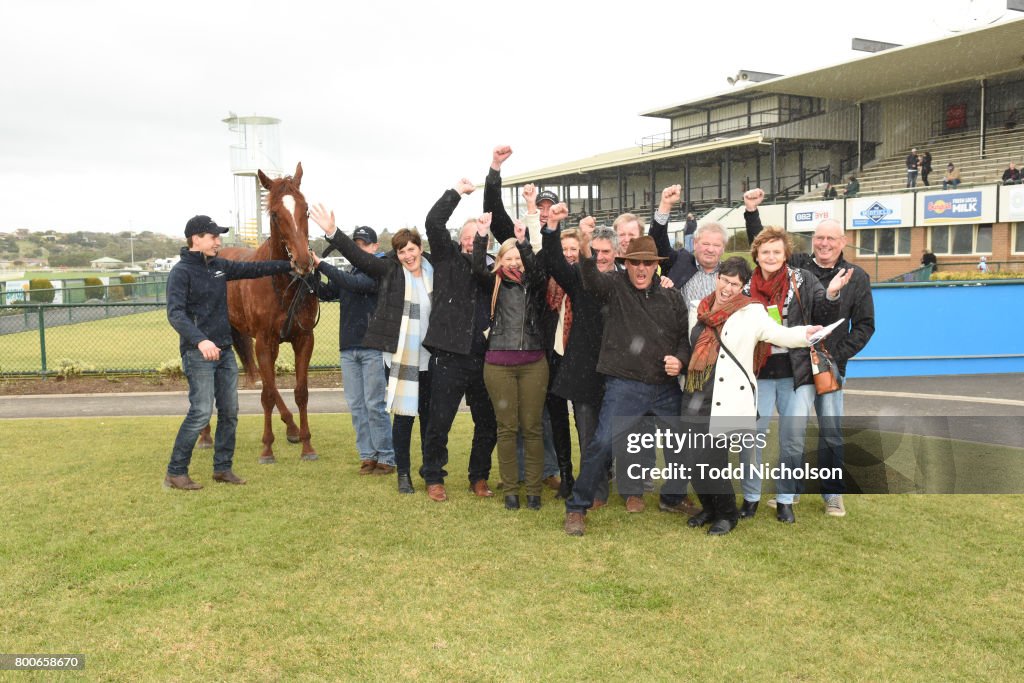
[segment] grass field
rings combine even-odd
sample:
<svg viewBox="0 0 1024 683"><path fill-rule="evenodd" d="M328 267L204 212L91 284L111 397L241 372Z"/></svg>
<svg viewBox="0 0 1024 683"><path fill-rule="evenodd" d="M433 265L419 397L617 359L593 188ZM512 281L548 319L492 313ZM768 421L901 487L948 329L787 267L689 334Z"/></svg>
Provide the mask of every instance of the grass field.
<svg viewBox="0 0 1024 683"><path fill-rule="evenodd" d="M313 427L319 462L298 462L298 447L285 445L279 428L279 465L257 466L258 417L242 417L235 469L251 480L244 488L210 484L210 451L196 451L192 473L207 488L194 493L163 490L160 484L178 419L129 418L7 421L0 442L1 517L0 628L5 652L85 653L87 678L98 680L568 680L740 680L759 676L780 680L1014 680L1024 664L1024 551L1019 540L1020 496L847 496L848 518L827 518L818 497L808 496L796 507L796 526L778 524L764 511L725 538L713 539L650 505L645 514L627 516L620 501L588 516L588 536L569 539L561 530L563 507L546 492L542 511L505 512L499 498L478 501L464 487L471 425L462 415L453 431L448 504L431 503L418 479L416 496L398 496L394 477L359 477L348 415L314 415Z"/></svg>
<svg viewBox="0 0 1024 683"><path fill-rule="evenodd" d="M164 362L180 358L177 333L170 327L163 308L104 320L49 327L45 330L47 365L52 368L59 359L71 359L91 365L100 371L139 371L154 370ZM33 373L40 371L40 341L37 331L0 335L0 373ZM338 366L338 339L339 309L337 304L328 303L321 306L321 318L316 330L316 343L312 365ZM280 357L293 364L291 345L284 345Z"/></svg>

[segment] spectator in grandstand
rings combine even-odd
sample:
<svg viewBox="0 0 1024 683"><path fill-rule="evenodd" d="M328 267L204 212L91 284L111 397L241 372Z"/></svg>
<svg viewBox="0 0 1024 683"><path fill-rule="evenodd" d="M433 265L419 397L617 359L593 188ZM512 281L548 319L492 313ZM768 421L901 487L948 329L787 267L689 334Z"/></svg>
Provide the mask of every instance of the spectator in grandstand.
<svg viewBox="0 0 1024 683"><path fill-rule="evenodd" d="M386 475L395 471L395 457L392 438L392 426L385 399L387 386L382 350L364 347L363 340L377 303L377 280L355 267L351 272L343 271L324 261L318 270L329 279L326 284L320 283L319 298L324 301L340 301L339 346L342 375L346 391L345 396L351 412L351 419L356 436L356 447L360 461L359 475ZM378 241L376 231L367 226L359 226L353 232L352 241L366 253L382 258L385 254L377 255ZM399 492L412 493L411 481L404 480L400 481ZM327 240L336 246L332 239L336 235L327 235Z"/></svg>
<svg viewBox="0 0 1024 683"><path fill-rule="evenodd" d="M823 199L828 200L837 199L837 191L831 183L827 183L823 195Z"/></svg>
<svg viewBox="0 0 1024 683"><path fill-rule="evenodd" d="M932 169L932 154L928 151L926 151L920 155L920 161L919 165L922 182L923 182L925 186L929 186L928 177Z"/></svg>
<svg viewBox="0 0 1024 683"><path fill-rule="evenodd" d="M952 162L948 162L943 181L943 190L951 188L955 189L961 182L961 175L959 169L956 168Z"/></svg>
<svg viewBox="0 0 1024 683"><path fill-rule="evenodd" d="M422 447L430 420L431 374L431 354L424 344L429 328L434 275L433 266L423 252L421 238L418 233L407 229L398 230L392 238L392 250L382 259L370 254L337 228L333 211L328 211L322 204L310 208L310 218L321 227L329 240L353 266L376 280L379 288L375 311L369 321L362 343L365 347L381 351L384 364L388 369L386 408L395 415L391 424L399 493L412 493L411 474L411 441L413 425L418 415Z"/></svg>
<svg viewBox="0 0 1024 683"><path fill-rule="evenodd" d="M905 165L907 178L906 183L906 188L911 188L915 187L919 169L919 159L916 148L912 148L906 159Z"/></svg>
<svg viewBox="0 0 1024 683"><path fill-rule="evenodd" d="M855 176L851 176L846 187L844 194L845 198L854 198L859 194L860 186L859 180Z"/></svg>
<svg viewBox="0 0 1024 683"><path fill-rule="evenodd" d="M937 256L927 248L923 250L921 261L921 266L925 267L931 264L933 273L937 270Z"/></svg>
<svg viewBox="0 0 1024 683"><path fill-rule="evenodd" d="M1021 180L1020 170L1016 168L1015 163L1010 161L1007 169L1004 170L1001 179L1003 184L1005 185L1018 184Z"/></svg>
<svg viewBox="0 0 1024 683"><path fill-rule="evenodd" d="M176 435L164 482L165 487L186 490L199 490L203 487L189 477L188 470L196 441L200 433L209 423L215 403L218 413L213 460L213 481L238 485L247 483L232 472L237 426L237 366L227 308L227 281L237 279L256 278L290 272L292 265L287 261L264 261L242 262L217 257L221 244L221 235L229 232L204 215L196 215L188 221L184 230L187 246L181 249L181 259L171 270L166 283L167 319L179 336L182 371L188 381L190 407Z"/></svg>
<svg viewBox="0 0 1024 683"><path fill-rule="evenodd" d="M692 253L693 251L694 235L697 229L698 225L693 213L688 213L686 219L684 231L684 248L688 251Z"/></svg>
<svg viewBox="0 0 1024 683"><path fill-rule="evenodd" d="M761 360L769 353L769 342L786 347L807 347L809 338L821 326L782 327L768 315L763 307L741 292L750 277L750 268L745 259L733 256L722 263L714 292L700 302L696 318L691 326L690 341L693 349L686 374L682 416L690 434L699 434L742 433L748 430L738 418L752 421L758 411L754 402L761 387L751 376ZM735 528L739 516L732 481L698 476L694 484L699 494L703 509L688 521L688 526L696 528L711 523L708 535L725 535ZM728 448L722 445L691 449L689 460L695 465L703 464L721 469L729 463ZM721 420L716 426L715 417Z"/></svg>
<svg viewBox="0 0 1024 683"><path fill-rule="evenodd" d="M580 475L566 504L565 533L576 536L584 535L586 510L594 503L594 492L600 479L605 478L612 461L614 439L637 424L645 414L676 417L680 414L681 392L676 378L685 371L689 353L686 306L676 290L660 286L655 271L660 260L654 240L647 235L632 239L624 257L627 272L599 272L588 240L581 246L583 287L605 306L605 321L597 370L605 376L605 388L597 431L583 458ZM627 511L638 512L643 506L642 496L632 496L627 501Z"/></svg>
<svg viewBox="0 0 1024 683"><path fill-rule="evenodd" d="M869 276L859 267L851 264L842 257L846 239L841 224L830 218L818 224L812 238L813 254L794 254L789 265L805 269L814 275L825 288L842 269L853 270L853 275L839 302L839 317L846 321L832 332L824 343L836 363L841 381L845 374L848 360L859 352L867 344L875 329L873 302ZM841 429L841 420L843 412L843 390L813 397L819 426L818 463L821 468L843 467L844 445ZM821 492L825 502L825 513L831 516L840 517L846 514L843 498L846 483L842 480L825 479L821 481ZM758 208L764 198L763 190L755 189L744 195L745 215L748 239L753 241L762 228Z"/></svg>

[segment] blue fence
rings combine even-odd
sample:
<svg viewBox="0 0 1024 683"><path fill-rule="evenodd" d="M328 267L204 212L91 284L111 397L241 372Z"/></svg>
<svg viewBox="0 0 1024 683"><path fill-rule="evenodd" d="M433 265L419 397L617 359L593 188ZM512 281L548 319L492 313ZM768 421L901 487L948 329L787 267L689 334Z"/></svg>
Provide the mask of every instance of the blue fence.
<svg viewBox="0 0 1024 683"><path fill-rule="evenodd" d="M1024 280L964 282L941 282L906 284L875 284L873 289L876 323L876 332L867 346L847 364L848 377L882 377L1024 372L1024 317L1021 313L1021 305L1024 300Z"/></svg>

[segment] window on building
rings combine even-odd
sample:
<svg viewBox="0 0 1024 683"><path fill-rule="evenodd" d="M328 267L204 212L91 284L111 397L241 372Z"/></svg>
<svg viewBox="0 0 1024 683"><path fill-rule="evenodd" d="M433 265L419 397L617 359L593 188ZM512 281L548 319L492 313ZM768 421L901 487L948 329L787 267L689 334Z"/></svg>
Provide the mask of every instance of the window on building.
<svg viewBox="0 0 1024 683"><path fill-rule="evenodd" d="M910 255L910 228L878 228L867 230L859 230L859 246L864 250L859 256L870 255L876 253L881 256L904 255Z"/></svg>
<svg viewBox="0 0 1024 683"><path fill-rule="evenodd" d="M1015 235L1013 245L1013 253L1024 253L1024 222L1019 222L1015 224L1014 231Z"/></svg>
<svg viewBox="0 0 1024 683"><path fill-rule="evenodd" d="M933 253L938 254L967 255L972 254L990 254L992 245L992 228L990 224L976 226L968 225L938 226L931 228L931 249Z"/></svg>

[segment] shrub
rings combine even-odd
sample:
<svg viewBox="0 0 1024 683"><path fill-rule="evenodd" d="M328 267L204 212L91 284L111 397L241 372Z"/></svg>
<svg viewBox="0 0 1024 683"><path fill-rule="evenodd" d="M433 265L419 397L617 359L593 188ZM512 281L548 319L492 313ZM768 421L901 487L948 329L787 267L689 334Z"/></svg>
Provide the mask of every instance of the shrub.
<svg viewBox="0 0 1024 683"><path fill-rule="evenodd" d="M65 380L73 376L79 376L87 372L96 372L95 366L78 360L63 358L56 361L55 365L52 369L52 373Z"/></svg>
<svg viewBox="0 0 1024 683"><path fill-rule="evenodd" d="M969 281L992 280L1015 279L1024 279L1024 273L1016 272L994 272L984 273L977 271L942 271L930 274L930 281Z"/></svg>
<svg viewBox="0 0 1024 683"><path fill-rule="evenodd" d="M158 373L169 378L179 378L183 377L183 372L181 358L179 357L160 364L157 369Z"/></svg>
<svg viewBox="0 0 1024 683"><path fill-rule="evenodd" d="M126 298L124 286L119 285L113 285L108 287L107 296L108 301L122 301Z"/></svg>
<svg viewBox="0 0 1024 683"><path fill-rule="evenodd" d="M55 296L55 290L50 280L45 278L30 279L29 286L29 297L31 302L36 303L53 303Z"/></svg>
<svg viewBox="0 0 1024 683"><path fill-rule="evenodd" d="M275 375L293 374L295 370L294 364L280 357L278 357L275 362Z"/></svg>
<svg viewBox="0 0 1024 683"><path fill-rule="evenodd" d="M105 294L104 290L105 288L101 280L97 277L87 277L84 279L85 291L85 299L103 299Z"/></svg>
<svg viewBox="0 0 1024 683"><path fill-rule="evenodd" d="M134 285L137 281L133 275L123 275L119 277L120 283L124 291L125 298L131 298L133 295Z"/></svg>

